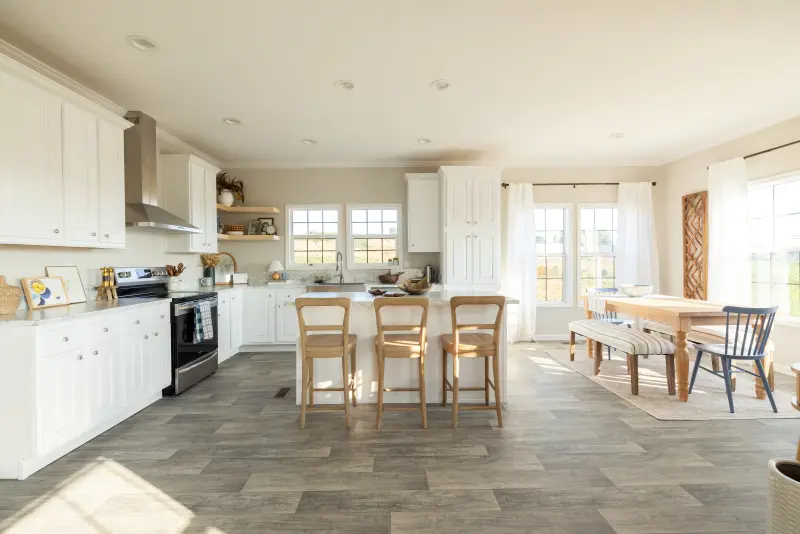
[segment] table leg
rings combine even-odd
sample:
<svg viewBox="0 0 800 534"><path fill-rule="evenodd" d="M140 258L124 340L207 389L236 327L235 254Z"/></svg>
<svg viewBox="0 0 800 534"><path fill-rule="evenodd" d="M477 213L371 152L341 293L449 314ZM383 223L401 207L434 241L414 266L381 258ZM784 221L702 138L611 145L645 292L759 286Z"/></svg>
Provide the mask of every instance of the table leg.
<svg viewBox="0 0 800 534"><path fill-rule="evenodd" d="M588 358L594 358L594 343L590 338L586 338ZM584 303L585 313L586 319L591 320L593 319L593 314L588 308L588 302L584 296ZM600 356L602 359L602 351L600 351Z"/></svg>
<svg viewBox="0 0 800 534"><path fill-rule="evenodd" d="M770 347L765 353L765 357L763 359L763 365L765 373L769 382L770 390L774 392L774 377L773 354L774 348ZM755 394L757 398L762 400L766 398L766 393L763 386L761 378L756 378L755 383ZM757 369L754 361L753 366L753 370Z"/></svg>
<svg viewBox="0 0 800 534"><path fill-rule="evenodd" d="M688 402L689 362L689 356L686 343L688 327L686 331L678 330L676 334L675 351L675 362L677 374L678 392L678 398L680 402Z"/></svg>

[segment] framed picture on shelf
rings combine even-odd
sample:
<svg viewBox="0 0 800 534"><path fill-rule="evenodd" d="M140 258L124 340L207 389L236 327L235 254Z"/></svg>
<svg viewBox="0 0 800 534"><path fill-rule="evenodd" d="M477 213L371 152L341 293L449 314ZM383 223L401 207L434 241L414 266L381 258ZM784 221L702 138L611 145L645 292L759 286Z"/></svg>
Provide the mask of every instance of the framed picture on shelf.
<svg viewBox="0 0 800 534"><path fill-rule="evenodd" d="M76 303L84 303L87 299L78 268L75 266L47 266L45 269L48 277L59 277L63 279L67 295L71 304Z"/></svg>
<svg viewBox="0 0 800 534"><path fill-rule="evenodd" d="M260 220L252 220L254 221L249 221L247 234L250 235L255 235L260 234L261 224Z"/></svg>
<svg viewBox="0 0 800 534"><path fill-rule="evenodd" d="M274 223L274 218L268 218L264 217L258 219L261 225L259 233L263 235L276 235L277 232Z"/></svg>
<svg viewBox="0 0 800 534"><path fill-rule="evenodd" d="M66 305L70 304L63 278L57 277L37 277L35 278L22 278L21 283L28 307L32 310Z"/></svg>

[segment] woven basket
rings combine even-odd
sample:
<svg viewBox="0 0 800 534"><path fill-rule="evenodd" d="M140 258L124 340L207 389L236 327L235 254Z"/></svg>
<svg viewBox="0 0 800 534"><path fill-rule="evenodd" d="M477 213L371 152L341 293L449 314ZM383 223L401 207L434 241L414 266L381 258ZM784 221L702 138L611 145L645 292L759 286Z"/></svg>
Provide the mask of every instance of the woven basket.
<svg viewBox="0 0 800 534"><path fill-rule="evenodd" d="M21 289L6 284L4 276L0 275L0 315L10 314L15 312L19 307L23 293Z"/></svg>
<svg viewBox="0 0 800 534"><path fill-rule="evenodd" d="M800 463L788 460L770 460L769 465L769 488L767 518L767 534L795 534L800 532Z"/></svg>

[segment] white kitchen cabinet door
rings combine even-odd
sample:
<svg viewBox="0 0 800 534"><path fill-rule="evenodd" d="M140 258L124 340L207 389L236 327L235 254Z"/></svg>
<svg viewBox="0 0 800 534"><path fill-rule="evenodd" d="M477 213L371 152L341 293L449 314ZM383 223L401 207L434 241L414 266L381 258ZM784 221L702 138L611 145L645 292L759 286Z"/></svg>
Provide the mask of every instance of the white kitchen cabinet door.
<svg viewBox="0 0 800 534"><path fill-rule="evenodd" d="M500 257L500 236L491 229L487 230L481 230L477 229L473 232L472 243L472 284L475 286L487 286L487 289L495 289L499 287L500 279L499 275Z"/></svg>
<svg viewBox="0 0 800 534"><path fill-rule="evenodd" d="M204 229L206 252L213 253L218 253L217 223L216 194L216 172L206 167L205 192L205 197L204 204L206 208L205 224Z"/></svg>
<svg viewBox="0 0 800 534"><path fill-rule="evenodd" d="M472 208L473 196L473 183L469 175L461 175L460 173L456 176L446 176L445 179L445 224L448 231L452 228L471 226L473 222L473 212Z"/></svg>
<svg viewBox="0 0 800 534"><path fill-rule="evenodd" d="M139 399L143 398L146 390L149 379L149 361L145 336L147 335L146 331L137 331L125 335L124 343L125 363L126 367L124 388L127 405L135 404Z"/></svg>
<svg viewBox="0 0 800 534"><path fill-rule="evenodd" d="M230 349L231 355L235 355L239 350L243 343L243 293L237 290L233 290L230 299Z"/></svg>
<svg viewBox="0 0 800 534"><path fill-rule="evenodd" d="M285 296L279 295L276 306L276 343L296 344L299 333L299 329L296 309L293 302L294 296Z"/></svg>
<svg viewBox="0 0 800 534"><path fill-rule="evenodd" d="M189 252L208 253L217 251L216 206L216 176L217 168L192 155L163 154L159 159L159 175L166 177L164 191L164 209L187 221L201 230L201 233L196 233L167 236L168 247L170 252Z"/></svg>
<svg viewBox="0 0 800 534"><path fill-rule="evenodd" d="M450 285L458 285L465 286L471 284L473 267L472 258L472 235L469 229L453 229L447 233L445 239L446 243L445 278L446 283Z"/></svg>
<svg viewBox="0 0 800 534"><path fill-rule="evenodd" d="M0 243L13 244L45 244L58 245L64 242L62 163L62 99L4 70L0 70Z"/></svg>
<svg viewBox="0 0 800 534"><path fill-rule="evenodd" d="M80 362L79 369L80 377L78 382L81 386L77 392L82 398L83 407L81 411L80 433L85 432L110 417L122 406L121 399L115 389L115 376L123 371L117 368L120 359L117 354L120 349L120 338L115 338L88 347L82 352L83 358Z"/></svg>
<svg viewBox="0 0 800 534"><path fill-rule="evenodd" d="M100 241L110 248L124 248L126 236L125 229L125 189L124 166L124 130L102 119L98 119L97 125L99 200L99 231Z"/></svg>
<svg viewBox="0 0 800 534"><path fill-rule="evenodd" d="M150 383L147 390L149 394L156 393L171 384L172 363L171 358L171 329L168 305L160 308L155 308L153 317L152 334L148 340L150 353Z"/></svg>
<svg viewBox="0 0 800 534"><path fill-rule="evenodd" d="M438 173L416 173L414 174L406 174L407 197L407 204L408 252L440 252L440 227L439 186Z"/></svg>
<svg viewBox="0 0 800 534"><path fill-rule="evenodd" d="M498 175L495 173L478 171L474 174L472 181L472 213L471 220L473 225L485 231L496 227L499 232L500 222L500 203L499 199L500 191L500 185Z"/></svg>
<svg viewBox="0 0 800 534"><path fill-rule="evenodd" d="M245 318L243 326L243 342L245 345L250 344L256 344L273 343L275 339L275 295L274 291L264 290L253 290L244 292L243 318Z"/></svg>
<svg viewBox="0 0 800 534"><path fill-rule="evenodd" d="M218 360L220 363L228 359L232 355L230 343L231 332L230 303L230 296L220 292L218 300L218 316L217 321L218 329Z"/></svg>
<svg viewBox="0 0 800 534"><path fill-rule="evenodd" d="M98 217L99 209L98 184L98 121L96 116L82 108L68 102L64 102L62 119L63 151L63 200L65 240L70 244L87 246L96 245L100 240L100 234ZM121 205L117 205L115 209L120 210Z"/></svg>
<svg viewBox="0 0 800 534"><path fill-rule="evenodd" d="M84 349L72 350L42 357L37 361L36 430L37 450L40 456L49 453L78 435L80 430L81 419L86 418L79 393L82 389Z"/></svg>
<svg viewBox="0 0 800 534"><path fill-rule="evenodd" d="M194 233L190 235L191 243L190 252L207 252L207 247L206 222L208 215L208 209L206 205L206 177L205 168L198 164L190 163L190 195L191 200L190 209L190 217L189 222L204 231L201 233Z"/></svg>

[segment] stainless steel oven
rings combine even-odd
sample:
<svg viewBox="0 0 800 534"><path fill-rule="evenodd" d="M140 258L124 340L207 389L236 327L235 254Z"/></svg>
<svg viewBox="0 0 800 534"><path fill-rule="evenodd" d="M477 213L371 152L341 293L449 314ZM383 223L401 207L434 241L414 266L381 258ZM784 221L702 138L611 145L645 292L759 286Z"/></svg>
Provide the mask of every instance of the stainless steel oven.
<svg viewBox="0 0 800 534"><path fill-rule="evenodd" d="M172 331L172 367L173 371L172 384L163 390L165 395L177 395L216 371L218 367L218 299L216 293L199 296L194 295L186 297L174 298L171 305L172 311L171 325ZM198 305L205 302L210 303L213 334L211 340L195 341L196 325L196 316Z"/></svg>

